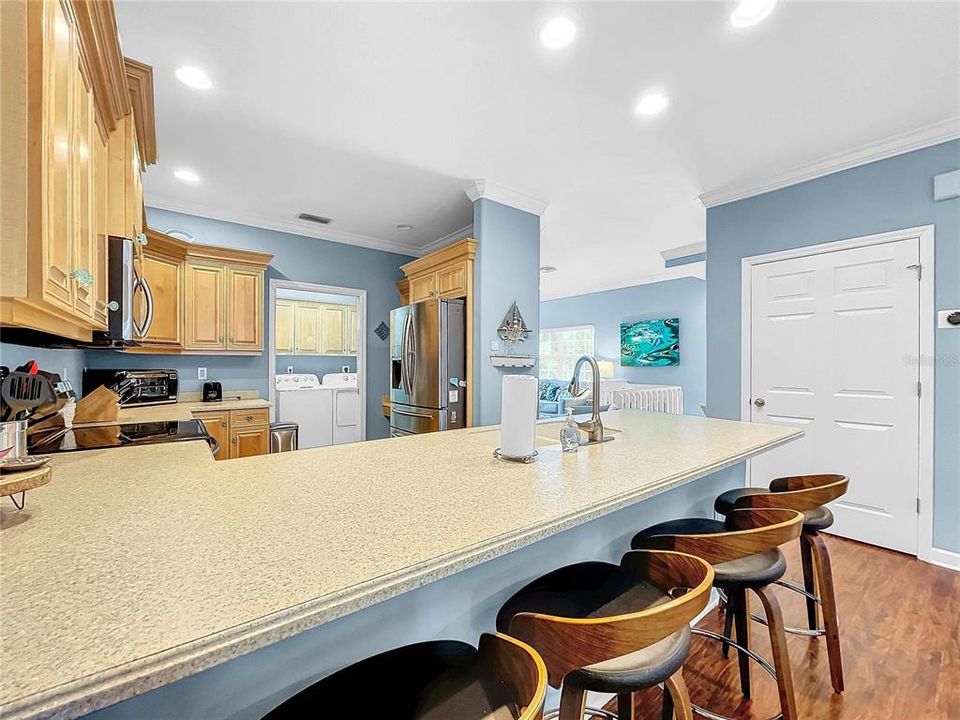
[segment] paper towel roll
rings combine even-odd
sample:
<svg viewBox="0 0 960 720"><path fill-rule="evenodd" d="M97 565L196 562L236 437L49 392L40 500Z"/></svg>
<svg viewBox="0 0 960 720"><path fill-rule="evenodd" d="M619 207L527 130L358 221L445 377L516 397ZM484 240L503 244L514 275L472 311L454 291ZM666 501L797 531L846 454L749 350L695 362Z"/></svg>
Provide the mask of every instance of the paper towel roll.
<svg viewBox="0 0 960 720"><path fill-rule="evenodd" d="M532 375L511 375L503 376L502 383L501 410L501 455L511 458L522 458L532 456L535 451L535 431L538 407L538 378Z"/></svg>

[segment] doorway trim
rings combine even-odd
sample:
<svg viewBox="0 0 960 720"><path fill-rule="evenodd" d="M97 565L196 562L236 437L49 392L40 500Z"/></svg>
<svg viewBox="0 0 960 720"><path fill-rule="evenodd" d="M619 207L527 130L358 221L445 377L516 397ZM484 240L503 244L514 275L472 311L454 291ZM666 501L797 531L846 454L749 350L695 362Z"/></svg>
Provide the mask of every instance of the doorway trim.
<svg viewBox="0 0 960 720"><path fill-rule="evenodd" d="M918 558L927 562L960 570L960 554L933 547L934 457L935 351L934 337L936 320L934 291L935 265L935 225L920 226L741 258L741 421L750 422L750 387L752 351L751 325L752 311L752 268L756 265L918 238L920 250L919 325L920 335L918 360L921 389L919 413L918 522ZM745 477L746 485L750 486L750 461L747 460Z"/></svg>
<svg viewBox="0 0 960 720"><path fill-rule="evenodd" d="M277 289L285 289L350 296L357 298L357 354L356 358L359 412L359 425L361 442L367 439L366 431L367 427L366 419L367 413L366 399L367 393L367 337L366 333L367 317L367 290L339 287L317 283L271 278L269 282L268 331L269 336L268 351L268 389L271 406L271 416L275 418L276 398L275 382L276 368L276 320L275 315L276 295Z"/></svg>

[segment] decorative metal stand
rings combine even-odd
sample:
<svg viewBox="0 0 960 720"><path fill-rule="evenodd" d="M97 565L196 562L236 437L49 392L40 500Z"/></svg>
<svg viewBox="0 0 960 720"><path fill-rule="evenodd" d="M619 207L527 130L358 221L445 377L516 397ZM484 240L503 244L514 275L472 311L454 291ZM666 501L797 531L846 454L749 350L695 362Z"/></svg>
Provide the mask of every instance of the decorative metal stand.
<svg viewBox="0 0 960 720"><path fill-rule="evenodd" d="M692 634L714 640L731 646L744 653L753 660L772 678L776 681L777 677L776 669L763 657L750 649L746 648L718 633L698 628L691 628ZM692 711L711 720L735 720L734 718L714 713L691 702ZM782 712L772 716L768 720L782 720Z"/></svg>
<svg viewBox="0 0 960 720"><path fill-rule="evenodd" d="M536 461L538 454L536 450L530 455L518 457L510 456L502 454L501 450L498 446L493 452L494 457L500 460L519 463L528 464Z"/></svg>

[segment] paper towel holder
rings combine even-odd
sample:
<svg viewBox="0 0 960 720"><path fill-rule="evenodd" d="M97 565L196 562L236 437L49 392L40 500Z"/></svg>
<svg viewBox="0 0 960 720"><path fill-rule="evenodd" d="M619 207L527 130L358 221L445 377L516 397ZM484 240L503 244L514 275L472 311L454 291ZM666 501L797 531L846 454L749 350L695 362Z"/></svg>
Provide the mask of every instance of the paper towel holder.
<svg viewBox="0 0 960 720"><path fill-rule="evenodd" d="M528 464L535 462L539 452L535 450L532 454L518 457L504 455L499 447L492 452L494 457L500 460L517 463Z"/></svg>

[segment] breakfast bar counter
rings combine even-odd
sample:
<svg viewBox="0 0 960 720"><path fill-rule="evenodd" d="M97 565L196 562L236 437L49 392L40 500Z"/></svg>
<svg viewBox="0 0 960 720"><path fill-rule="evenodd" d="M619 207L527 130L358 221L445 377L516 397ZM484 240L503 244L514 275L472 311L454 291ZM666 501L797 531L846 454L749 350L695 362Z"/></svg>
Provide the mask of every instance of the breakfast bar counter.
<svg viewBox="0 0 960 720"><path fill-rule="evenodd" d="M53 458L54 481L30 493L24 511L3 506L0 557L0 657L0 714L5 718L77 717L190 676L352 615L389 610L391 600L511 554L515 563L526 557L518 551L629 509L635 505L801 436L799 431L787 427L620 410L603 415L616 440L563 455L557 442L559 424L538 425L539 460L529 465L501 462L491 455L500 442L497 428L477 428L216 462L202 442L71 453ZM504 569L499 565L500 583L520 582ZM465 616L471 608L446 606L444 612ZM326 662L337 664L333 644ZM196 711L198 716L216 716L210 709ZM242 715L218 709L221 717ZM142 708L126 716L147 716Z"/></svg>

